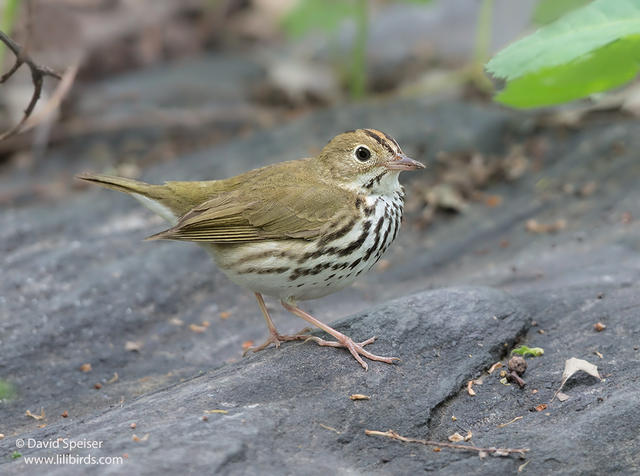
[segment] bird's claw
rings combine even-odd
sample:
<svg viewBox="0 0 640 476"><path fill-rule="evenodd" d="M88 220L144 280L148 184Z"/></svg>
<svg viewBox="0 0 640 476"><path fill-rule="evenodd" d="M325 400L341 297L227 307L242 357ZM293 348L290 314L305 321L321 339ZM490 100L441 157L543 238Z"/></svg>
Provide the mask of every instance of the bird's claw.
<svg viewBox="0 0 640 476"><path fill-rule="evenodd" d="M392 364L400 359L396 357L385 357L376 355L369 352L364 349L364 346L372 343L376 340L375 336L359 343L354 342L351 338L344 336L344 338L336 341L327 341L314 336L308 336L306 341L311 340L322 346L339 347L343 347L349 350L352 355L362 366L366 371L368 368L368 364L362 359L361 355L368 359L376 361L380 361L385 363Z"/></svg>

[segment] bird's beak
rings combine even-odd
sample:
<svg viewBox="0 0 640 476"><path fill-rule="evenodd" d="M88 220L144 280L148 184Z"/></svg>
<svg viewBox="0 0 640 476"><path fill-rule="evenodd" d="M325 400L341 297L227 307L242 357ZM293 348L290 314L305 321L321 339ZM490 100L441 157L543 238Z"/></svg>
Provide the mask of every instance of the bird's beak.
<svg viewBox="0 0 640 476"><path fill-rule="evenodd" d="M396 156L395 155L394 159L386 163L386 167L391 170L415 170L425 168L425 165L415 160L410 158L403 154L400 154Z"/></svg>

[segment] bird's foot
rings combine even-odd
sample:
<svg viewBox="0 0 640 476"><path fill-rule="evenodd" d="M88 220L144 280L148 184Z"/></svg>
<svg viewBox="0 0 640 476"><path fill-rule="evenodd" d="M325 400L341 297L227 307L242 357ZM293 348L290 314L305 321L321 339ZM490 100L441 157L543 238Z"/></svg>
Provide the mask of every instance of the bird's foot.
<svg viewBox="0 0 640 476"><path fill-rule="evenodd" d="M374 342L377 337L372 337L362 342L358 343L355 342L349 337L342 335L343 336L336 341L327 341L314 336L307 336L307 340L311 340L322 346L339 347L343 347L349 350L352 355L362 366L366 370L368 369L368 365L360 356L364 357L371 360L392 364L400 359L396 357L385 357L376 355L369 352L364 349L365 346Z"/></svg>
<svg viewBox="0 0 640 476"><path fill-rule="evenodd" d="M312 329L306 328L299 332L301 332L300 334L292 335L283 335L279 334L276 330L271 331L268 339L262 344L258 346L253 346L246 349L243 353L243 358L249 352L257 352L263 350L268 347L272 344L277 348L279 348L281 343L284 342L298 340L305 340L309 339L309 335L307 333Z"/></svg>

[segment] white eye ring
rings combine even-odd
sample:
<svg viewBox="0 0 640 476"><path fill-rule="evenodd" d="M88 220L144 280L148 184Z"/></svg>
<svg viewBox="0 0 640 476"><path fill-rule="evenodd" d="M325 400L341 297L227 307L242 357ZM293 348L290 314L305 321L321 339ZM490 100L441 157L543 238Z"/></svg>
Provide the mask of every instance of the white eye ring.
<svg viewBox="0 0 640 476"><path fill-rule="evenodd" d="M355 148L354 153L355 158L360 162L366 162L371 159L372 154L369 148L363 145L360 145Z"/></svg>

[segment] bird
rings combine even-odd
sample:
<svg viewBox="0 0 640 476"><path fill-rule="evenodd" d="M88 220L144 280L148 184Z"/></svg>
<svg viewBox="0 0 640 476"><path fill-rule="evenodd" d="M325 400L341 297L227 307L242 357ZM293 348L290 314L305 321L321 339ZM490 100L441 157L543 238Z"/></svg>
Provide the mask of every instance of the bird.
<svg viewBox="0 0 640 476"><path fill-rule="evenodd" d="M424 164L405 155L395 139L380 130L364 128L344 132L335 136L316 156L272 164L225 179L201 181L168 181L161 185L154 185L132 179L92 173L78 174L78 179L129 194L170 223L170 227L147 238L195 242L210 252L215 263L230 280L254 293L267 325L269 336L264 343L246 350L256 352L273 345L278 348L282 342L298 340L313 341L322 346L346 348L366 371L368 366L364 359L392 364L399 358L375 355L363 348L375 341L375 336L358 343L298 307L298 302L323 297L348 286L377 262L397 237L403 215L405 191L398 179L400 172L422 169ZM279 299L285 309L332 336L336 340L327 340L307 334L307 329L296 335L283 335L278 332L265 304L264 295Z"/></svg>

